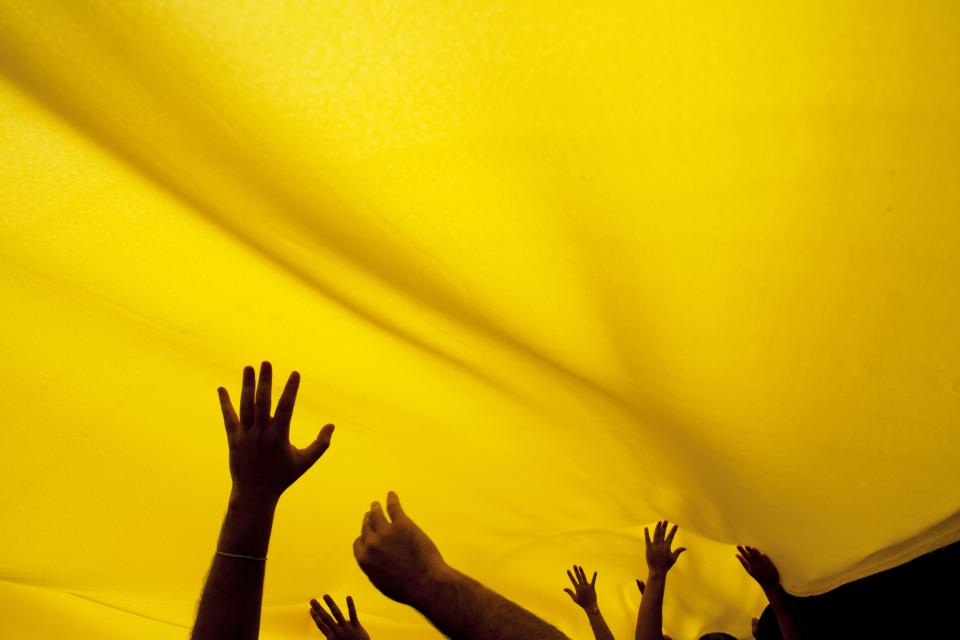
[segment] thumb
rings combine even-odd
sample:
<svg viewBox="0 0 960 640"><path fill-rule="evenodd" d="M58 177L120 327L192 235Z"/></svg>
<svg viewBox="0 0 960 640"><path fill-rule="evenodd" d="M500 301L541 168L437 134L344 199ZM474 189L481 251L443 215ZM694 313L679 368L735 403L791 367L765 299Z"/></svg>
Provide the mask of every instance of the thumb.
<svg viewBox="0 0 960 640"><path fill-rule="evenodd" d="M680 547L674 551L673 556L674 561L684 552L686 551L686 547Z"/></svg>
<svg viewBox="0 0 960 640"><path fill-rule="evenodd" d="M576 603L576 598L574 593L571 589L567 588L566 587L563 591L568 594L575 603Z"/></svg>
<svg viewBox="0 0 960 640"><path fill-rule="evenodd" d="M393 491L389 491L387 497L387 510L392 522L399 518L407 517L401 506L398 495Z"/></svg>
<svg viewBox="0 0 960 640"><path fill-rule="evenodd" d="M334 428L334 424L329 424L324 426L315 440L302 451L306 459L307 467L312 466L323 454L329 448Z"/></svg>

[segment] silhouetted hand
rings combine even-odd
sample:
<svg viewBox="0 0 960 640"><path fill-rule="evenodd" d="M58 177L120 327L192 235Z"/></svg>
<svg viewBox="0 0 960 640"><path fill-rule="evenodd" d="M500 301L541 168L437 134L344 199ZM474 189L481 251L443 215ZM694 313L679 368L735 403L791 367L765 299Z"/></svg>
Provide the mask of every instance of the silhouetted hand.
<svg viewBox="0 0 960 640"><path fill-rule="evenodd" d="M790 604L788 595L781 586L779 572L770 558L755 548L747 546L738 546L738 560L750 576L757 582L764 592L776 617L779 628L784 640L802 640L802 633L794 612ZM759 626L759 619L752 625L755 636Z"/></svg>
<svg viewBox="0 0 960 640"><path fill-rule="evenodd" d="M574 591L566 587L564 590L576 604L584 609L588 612L598 612L597 598L595 588L597 573L594 572L591 580L587 581L583 567L574 565L572 574L568 569L567 574L574 586Z"/></svg>
<svg viewBox="0 0 960 640"><path fill-rule="evenodd" d="M218 391L228 440L230 467L234 492L237 496L276 502L284 491L320 458L329 446L334 427L331 423L323 427L315 441L303 449L297 449L289 442L289 428L300 379L298 372L291 373L278 403L275 416L271 417L271 398L272 370L269 362L264 361L261 366L259 384L256 388L253 367L244 368L239 417L235 411L227 391L222 386Z"/></svg>
<svg viewBox="0 0 960 640"><path fill-rule="evenodd" d="M765 591L769 591L778 587L780 583L779 573L776 567L768 557L757 549L747 546L738 546L739 553L736 557L747 572L761 587Z"/></svg>
<svg viewBox="0 0 960 640"><path fill-rule="evenodd" d="M215 555L202 594L191 636L192 640L257 640L259 632L265 564L276 506L283 491L315 463L329 446L334 425L326 425L312 444L301 450L290 445L289 428L299 383L299 373L291 374L277 406L276 415L271 417L272 368L266 360L261 366L259 388L252 367L245 367L238 416L225 388L217 388L228 442L230 471L233 482Z"/></svg>
<svg viewBox="0 0 960 640"><path fill-rule="evenodd" d="M650 575L665 575L674 564L678 558L686 549L681 547L671 552L671 545L678 528L675 524L667 535L668 521L659 521L655 527L653 539L651 540L648 528L645 528L646 552L646 559Z"/></svg>
<svg viewBox="0 0 960 640"><path fill-rule="evenodd" d="M354 553L359 565L374 585L386 596L401 603L416 606L418 596L425 591L424 587L443 577L449 570L435 544L402 509L397 494L391 491L387 498L388 522L379 503L374 501L364 517L361 534L354 542Z"/></svg>
<svg viewBox="0 0 960 640"><path fill-rule="evenodd" d="M358 620L356 609L352 597L348 596L346 600L348 609L349 620L345 619L341 611L331 596L324 594L323 599L330 610L329 614L315 598L310 601L310 614L318 628L328 640L370 640L369 636Z"/></svg>

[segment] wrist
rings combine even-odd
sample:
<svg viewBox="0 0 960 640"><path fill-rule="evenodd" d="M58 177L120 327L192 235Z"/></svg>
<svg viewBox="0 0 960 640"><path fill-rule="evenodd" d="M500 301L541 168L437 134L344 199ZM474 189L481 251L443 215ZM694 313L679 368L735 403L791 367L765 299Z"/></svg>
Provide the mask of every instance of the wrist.
<svg viewBox="0 0 960 640"><path fill-rule="evenodd" d="M228 501L228 508L240 508L257 511L275 510L279 500L279 495L261 489L237 487L235 484L232 488Z"/></svg>
<svg viewBox="0 0 960 640"><path fill-rule="evenodd" d="M784 595L784 591L780 583L778 582L774 584L761 585L761 587L768 599L773 598L780 597Z"/></svg>
<svg viewBox="0 0 960 640"><path fill-rule="evenodd" d="M423 578L409 598L407 604L426 615L432 605L442 598L444 592L455 588L466 580L465 576L445 563L441 563L424 572Z"/></svg>
<svg viewBox="0 0 960 640"><path fill-rule="evenodd" d="M652 582L660 581L661 582L665 581L667 574L668 570L664 569L655 569L651 568L648 569L647 582L648 586Z"/></svg>
<svg viewBox="0 0 960 640"><path fill-rule="evenodd" d="M600 612L599 608L597 604L593 604L583 608L588 616L589 617L600 617Z"/></svg>
<svg viewBox="0 0 960 640"><path fill-rule="evenodd" d="M218 551L230 554L261 558L266 558L275 510L276 502L266 497L233 491L230 496L224 521L217 547Z"/></svg>

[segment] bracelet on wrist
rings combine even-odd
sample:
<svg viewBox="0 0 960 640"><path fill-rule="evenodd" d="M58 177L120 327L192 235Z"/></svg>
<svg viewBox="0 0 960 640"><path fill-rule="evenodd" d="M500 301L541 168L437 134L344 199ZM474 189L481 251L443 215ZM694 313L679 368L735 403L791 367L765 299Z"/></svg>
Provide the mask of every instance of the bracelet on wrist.
<svg viewBox="0 0 960 640"><path fill-rule="evenodd" d="M236 554L217 550L216 553L218 555L234 558L245 559L265 562L267 560L266 556L262 557L240 554Z"/></svg>

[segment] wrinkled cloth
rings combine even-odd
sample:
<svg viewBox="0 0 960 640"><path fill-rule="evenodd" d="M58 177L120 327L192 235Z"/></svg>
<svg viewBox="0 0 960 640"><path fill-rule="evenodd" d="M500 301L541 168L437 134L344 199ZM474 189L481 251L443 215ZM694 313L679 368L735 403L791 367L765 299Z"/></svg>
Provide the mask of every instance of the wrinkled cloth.
<svg viewBox="0 0 960 640"><path fill-rule="evenodd" d="M281 499L268 556L263 638L320 638L307 612L310 597L352 595L374 640L438 637L426 620L375 592L351 556L364 512L392 488L451 564L525 606L574 638L590 638L586 617L562 591L573 562L598 572L599 604L617 638L632 638L639 596L633 579L646 575L642 529L665 517L681 526L676 543L687 547L668 583L663 625L675 639L719 629L746 637L765 600L734 558L736 543L758 546L774 559L790 592L816 594L960 539L960 331L960 6L944 2L660 3L407 3L365 2L193 3L6 1L0 5L0 280L6 418L0 427L0 635L9 638L184 638L212 555L231 482L216 390L222 384L238 397L242 366L270 358L279 381L296 368L303 376L290 437L305 446L328 421L338 425L330 451Z"/></svg>

